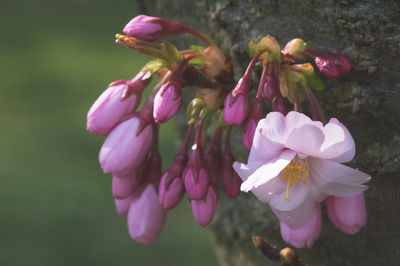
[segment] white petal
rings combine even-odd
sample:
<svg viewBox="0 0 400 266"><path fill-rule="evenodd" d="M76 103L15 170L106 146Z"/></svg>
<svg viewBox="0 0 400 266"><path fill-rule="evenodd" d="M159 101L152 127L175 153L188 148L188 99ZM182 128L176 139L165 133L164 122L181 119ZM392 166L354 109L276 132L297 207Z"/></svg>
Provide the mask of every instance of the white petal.
<svg viewBox="0 0 400 266"><path fill-rule="evenodd" d="M286 137L286 132L284 120L284 116L278 112L270 112L265 119L260 120L255 131L253 142L250 153L248 162L257 161L267 161L278 156L282 151L284 147L283 144Z"/></svg>
<svg viewBox="0 0 400 266"><path fill-rule="evenodd" d="M325 137L325 141L321 148L321 155L319 158L329 159L336 162L340 163L344 163L350 161L354 158L355 152L355 145L354 140L346 127L336 119L332 118L329 122L324 128Z"/></svg>
<svg viewBox="0 0 400 266"><path fill-rule="evenodd" d="M296 152L289 150L285 150L277 157L271 160L267 163L258 168L255 172L250 175L247 180L242 183L241 188L242 191L247 192L252 189L256 188L269 181L273 178L277 176L290 162L295 156Z"/></svg>
<svg viewBox="0 0 400 266"><path fill-rule="evenodd" d="M234 162L232 166L239 176L243 181L246 181L251 174L253 173L260 167L265 163L260 161L259 161L257 162L253 162L246 165L242 163L238 162Z"/></svg>
<svg viewBox="0 0 400 266"><path fill-rule="evenodd" d="M289 226L293 228L297 228L302 226L308 220L311 215L314 205L314 201L308 198L306 198L301 205L300 205L295 209L291 211L281 211L272 207L271 208L274 213L278 218L281 222L283 222Z"/></svg>
<svg viewBox="0 0 400 266"><path fill-rule="evenodd" d="M351 168L342 164L327 160L320 159L314 158L309 158L310 170L310 176L319 189L320 190L328 195L332 195L342 197L348 197L356 195L362 192L367 189L367 186L363 185L362 184L370 180L370 176L356 169Z"/></svg>
<svg viewBox="0 0 400 266"><path fill-rule="evenodd" d="M319 157L320 153L320 149L323 142L325 138L322 130L320 126L312 124L305 124L298 128L293 129L289 134L286 141L285 146L290 149L306 155L315 157Z"/></svg>
<svg viewBox="0 0 400 266"><path fill-rule="evenodd" d="M272 198L269 203L271 207L280 211L291 211L297 208L304 202L307 197L309 193L308 184L303 184L301 179L299 182L293 185L294 186L289 189L289 200L286 200L286 189L283 191L278 195Z"/></svg>
<svg viewBox="0 0 400 266"><path fill-rule="evenodd" d="M265 203L267 203L274 197L279 194L284 190L286 189L286 183L284 179L282 178L277 177L258 187L251 190L257 198L261 201Z"/></svg>

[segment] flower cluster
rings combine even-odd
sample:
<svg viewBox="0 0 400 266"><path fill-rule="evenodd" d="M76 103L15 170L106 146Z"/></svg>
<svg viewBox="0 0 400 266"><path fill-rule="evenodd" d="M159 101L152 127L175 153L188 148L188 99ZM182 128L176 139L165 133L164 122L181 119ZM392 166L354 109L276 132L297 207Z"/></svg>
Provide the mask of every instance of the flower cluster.
<svg viewBox="0 0 400 266"><path fill-rule="evenodd" d="M232 198L239 195L241 180L233 168L234 158L230 148L230 128L224 123L222 109L225 96L224 85L233 81L232 67L229 57L218 48L211 39L180 23L169 21L159 18L140 15L129 22L122 31L127 35L116 34L117 43L153 57L133 79L112 82L91 107L87 116L87 129L93 134L107 136L98 156L103 172L113 174L112 191L117 212L127 220L129 234L135 241L146 244L155 241L161 232L166 218L166 213L178 205L186 192L188 196L195 221L201 226L207 226L213 219L217 210L218 194L217 186L220 182L227 196ZM162 172L158 143L159 125L168 121L176 114L182 103L182 89L187 86L201 87L187 109L187 113L190 119L184 142L170 169ZM193 46L189 49L180 51L171 43L164 40L160 43L154 42L164 36L179 35L185 33L192 34L205 43L207 47ZM158 78L158 83L142 108L137 110L144 90L148 87L154 76ZM210 140L207 142L207 129L212 127L211 121L219 121ZM192 134L194 130L195 136L191 146Z"/></svg>
<svg viewBox="0 0 400 266"><path fill-rule="evenodd" d="M326 120L312 90L324 91L324 86L309 60L313 61L321 76L335 78L350 71L351 67L349 60L343 56L318 50L311 44L299 39L291 40L282 51L276 39L268 35L256 43L251 41L248 48L253 57L244 74L234 87L232 64L229 56L221 51L212 39L182 24L155 17L141 15L132 19L123 30L126 35L116 34L117 43L154 58L131 80L121 80L111 83L90 108L87 118L87 128L94 135L108 135L98 155L103 172L113 174L112 192L118 214L127 219L129 235L138 242L149 243L155 241L161 232L166 218L166 213L178 205L186 193L189 199L194 219L201 226L206 226L213 220L217 208L219 185L229 198L237 197L241 191L251 191L263 202L268 203L279 220L283 239L296 247L310 247L318 237L321 229L321 202L325 202L329 217L335 226L344 232L353 234L366 224L366 213L363 192L370 177L356 169L345 166L355 156L355 144L347 128L336 119ZM187 105L188 126L183 144L170 168L162 173L158 142L159 126L172 118L182 106L182 90L187 87L198 89L195 96ZM246 165L235 161L231 148L231 130L234 125L242 125L242 138L244 147L251 151ZM194 45L185 50L178 50L170 41L157 42L161 37L191 34L203 42L206 47ZM252 75L258 64L263 68L255 99L251 101L250 96ZM159 81L142 108L137 110L144 90L148 87L154 76ZM302 103L308 101L312 119L302 113ZM286 100L293 105L293 111L288 112Z"/></svg>
<svg viewBox="0 0 400 266"><path fill-rule="evenodd" d="M335 118L326 121L322 110L311 90L324 90L324 85L315 73L312 64L303 62L308 58L313 60L321 75L328 78L335 78L350 71L351 67L349 60L344 56L325 52L315 49L313 45L298 39L291 40L282 51L274 38L266 35L258 44L250 41L249 48L254 57L248 68L236 87L228 96L225 102L225 120L227 124L243 124L242 131L243 144L250 152L247 165L235 161L233 166L243 181L240 189L245 192L252 191L261 202L268 203L280 222L281 234L285 241L298 248L311 247L320 234L322 224L321 211L321 202L325 202L330 220L337 228L346 233L353 234L366 224L366 212L363 192L367 187L363 184L370 180L370 175L349 167L343 164L351 161L355 154L355 143L347 128ZM250 105L249 97L250 75L255 59L259 60L263 68L256 97ZM312 115L312 119L302 113L302 102L307 98ZM264 100L271 100L271 110L264 119L263 106ZM288 112L284 97L293 105L293 111Z"/></svg>

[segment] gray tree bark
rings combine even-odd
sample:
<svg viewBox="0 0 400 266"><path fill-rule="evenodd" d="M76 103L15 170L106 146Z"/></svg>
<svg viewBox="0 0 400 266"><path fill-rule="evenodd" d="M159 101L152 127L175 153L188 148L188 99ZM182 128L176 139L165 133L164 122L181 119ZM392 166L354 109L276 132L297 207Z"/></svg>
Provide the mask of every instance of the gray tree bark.
<svg viewBox="0 0 400 266"><path fill-rule="evenodd" d="M342 233L331 225L325 212L323 230L320 237L311 249L297 250L309 265L396 265L400 259L400 110L400 5L398 1L383 0L341 1L319 1L307 0L291 1L249 0L238 1L228 0L199 0L195 1L175 0L162 1L150 0L142 0L142 8L147 14L181 22L213 37L224 51L232 56L235 69L235 78L239 78L250 59L247 50L247 45L250 40L258 40L267 34L274 36L282 45L296 37L315 42L318 48L346 55L352 63L353 69L350 75L338 80L325 80L326 90L317 95L328 117L336 117L347 126L355 139L358 151L350 166L359 168L373 177L365 194L368 212L368 225L355 235L351 236ZM221 196L217 216L210 228L212 232L215 249L221 265L274 265L254 248L251 241L251 235L259 235L265 238L271 243L282 247L286 246L281 239L277 220L267 206L258 201L253 195L243 193L239 198L232 200ZM235 156L243 162L247 160L247 153L239 145L234 145ZM241 143L238 130L233 143ZM179 39L183 46L187 44L184 40Z"/></svg>

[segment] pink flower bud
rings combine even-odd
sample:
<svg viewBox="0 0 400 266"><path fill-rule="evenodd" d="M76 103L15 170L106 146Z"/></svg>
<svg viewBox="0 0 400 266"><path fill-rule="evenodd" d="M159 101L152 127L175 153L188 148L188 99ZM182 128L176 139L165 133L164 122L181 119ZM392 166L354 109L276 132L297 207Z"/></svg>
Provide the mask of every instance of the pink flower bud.
<svg viewBox="0 0 400 266"><path fill-rule="evenodd" d="M209 182L208 178L208 174L203 160L203 154L201 144L201 135L202 121L200 121L196 133L195 143L192 147L190 152L188 164L183 173L183 178L186 191L190 199L199 200L205 196L207 188Z"/></svg>
<svg viewBox="0 0 400 266"><path fill-rule="evenodd" d="M337 54L333 61L334 61L335 64L339 69L341 73L345 74L350 72L351 70L351 64L350 62L345 56Z"/></svg>
<svg viewBox="0 0 400 266"><path fill-rule="evenodd" d="M170 175L169 171L166 171L162 176L159 188L159 200L164 209L169 210L174 209L179 204L182 199L184 195L184 187L182 183L181 178L180 176L176 177Z"/></svg>
<svg viewBox="0 0 400 266"><path fill-rule="evenodd" d="M135 194L133 193L124 198L118 199L119 198L114 198L114 201L117 213L122 217L125 218L127 217L128 212L130 204L133 200Z"/></svg>
<svg viewBox="0 0 400 266"><path fill-rule="evenodd" d="M109 134L112 129L116 126L123 116L135 110L140 102L140 95L134 94L127 98L122 100L123 93L128 89L128 85L126 81L121 80L113 83L105 90L95 102L90 109L87 116L87 128L92 134L99 135L105 135Z"/></svg>
<svg viewBox="0 0 400 266"><path fill-rule="evenodd" d="M278 76L275 69L274 65L271 65L267 76L264 84L262 88L262 96L268 100L272 99L278 92L280 88L280 85Z"/></svg>
<svg viewBox="0 0 400 266"><path fill-rule="evenodd" d="M246 118L248 114L249 98L247 93L234 95L232 91L231 93L227 95L225 102L224 113L224 119L227 125L240 125Z"/></svg>
<svg viewBox="0 0 400 266"><path fill-rule="evenodd" d="M206 196L204 199L196 200L191 200L191 202L192 214L196 221L198 225L203 226L203 227L209 224L213 219L215 215L217 204L218 199L216 189L212 186L208 186L208 188Z"/></svg>
<svg viewBox="0 0 400 266"><path fill-rule="evenodd" d="M231 147L225 147L224 155L224 159L222 169L222 185L225 193L229 198L233 198L237 197L240 193L240 188L242 181L241 179L233 168L232 166L234 161L234 158L230 148Z"/></svg>
<svg viewBox="0 0 400 266"><path fill-rule="evenodd" d="M208 177L204 164L200 165L196 163L190 163L190 161L188 166L183 173L185 188L190 199L199 200L204 197L207 188L208 182Z"/></svg>
<svg viewBox="0 0 400 266"><path fill-rule="evenodd" d="M123 31L126 35L142 40L147 41L154 41L164 36L183 34L185 31L185 27L183 24L166 20L158 17L152 17L144 15L139 15L131 20L124 28Z"/></svg>
<svg viewBox="0 0 400 266"><path fill-rule="evenodd" d="M128 81L127 80L128 87L124 92L122 96L122 99L126 99L132 95L136 95L140 96L143 91L148 85L151 81L153 76L152 76L150 71L148 70L143 70L145 71L140 71L134 78Z"/></svg>
<svg viewBox="0 0 400 266"><path fill-rule="evenodd" d="M284 98L281 96L277 97L276 96L272 102L272 111L275 112L279 112L285 115L287 114L286 104Z"/></svg>
<svg viewBox="0 0 400 266"><path fill-rule="evenodd" d="M333 62L329 61L329 60L322 57L316 57L315 59L315 63L321 74L326 77L331 79L339 77L340 74L338 69Z"/></svg>
<svg viewBox="0 0 400 266"><path fill-rule="evenodd" d="M325 199L328 215L333 224L339 229L344 232L348 234L354 234L359 231L362 227L366 225L367 218L366 211L365 202L363 193L362 193L352 197L342 197L330 196Z"/></svg>
<svg viewBox="0 0 400 266"><path fill-rule="evenodd" d="M163 85L156 95L154 101L153 117L157 123L162 123L166 122L172 118L176 113L181 105L182 99L181 95L182 95L181 89L179 84L171 81Z"/></svg>
<svg viewBox="0 0 400 266"><path fill-rule="evenodd" d="M114 197L120 199L125 198L130 194L131 194L140 186L141 182L136 177L135 171L133 171L130 175L124 176L123 177L113 176L112 185L112 193Z"/></svg>
<svg viewBox="0 0 400 266"><path fill-rule="evenodd" d="M321 229L322 220L321 213L321 207L320 203L316 203L313 208L312 213L310 217L305 224L298 228L294 228L290 227L283 222L280 222L280 229L283 240L297 248L302 248L304 247L311 248L313 244L319 236Z"/></svg>
<svg viewBox="0 0 400 266"><path fill-rule="evenodd" d="M127 219L128 230L131 237L137 242L145 244L149 244L155 241L160 234L164 225L166 216L166 212L159 203L158 195L155 188L153 184L149 183L144 189L138 198L136 198L130 203Z"/></svg>
<svg viewBox="0 0 400 266"><path fill-rule="evenodd" d="M182 174L187 164L188 160L187 149L191 134L194 126L193 124L188 127L183 145L180 151L176 156L172 167L163 174L159 187L159 197L160 203L166 210L170 210L176 207L182 199L184 192L184 187L182 183Z"/></svg>
<svg viewBox="0 0 400 266"><path fill-rule="evenodd" d="M142 129L143 123L140 117L134 116L115 127L108 137L106 139L100 151L99 158L100 163L105 173L112 173L118 176L124 176L129 174L134 169L138 167L145 157L152 141L153 130L151 125L145 125Z"/></svg>
<svg viewBox="0 0 400 266"><path fill-rule="evenodd" d="M313 58L318 68L323 75L328 78L336 78L341 74L345 74L351 72L351 64L349 60L345 56L338 54L331 53L325 52L315 49L307 49L305 53L309 56Z"/></svg>
<svg viewBox="0 0 400 266"><path fill-rule="evenodd" d="M263 103L262 99L256 98L253 102L251 106L251 109L249 117L246 120L242 128L242 138L244 146L249 150L251 149L255 131L258 123L264 116L263 107Z"/></svg>

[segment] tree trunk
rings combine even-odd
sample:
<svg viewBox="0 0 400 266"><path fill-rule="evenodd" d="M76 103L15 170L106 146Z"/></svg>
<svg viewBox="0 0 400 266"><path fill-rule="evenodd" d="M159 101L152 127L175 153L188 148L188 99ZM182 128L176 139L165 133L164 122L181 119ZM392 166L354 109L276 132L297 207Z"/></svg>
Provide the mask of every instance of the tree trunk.
<svg viewBox="0 0 400 266"><path fill-rule="evenodd" d="M181 22L211 36L223 50L232 56L236 79L240 78L250 60L247 45L250 40L257 40L268 34L274 36L281 45L296 37L313 42L321 49L346 55L352 63L353 69L351 74L337 80L325 80L326 90L317 95L327 117L336 117L349 128L356 142L357 155L350 165L359 168L373 177L365 194L368 212L368 225L358 233L352 236L342 233L330 224L325 211L323 229L320 237L311 249L302 249L298 251L305 261L311 265L396 265L400 259L400 133L400 6L399 2L386 0L340 1L314 1L310 0L292 1L250 0L237 1L227 0L199 0L195 1L173 0L164 1L150 0L142 0L142 8L147 14ZM277 220L267 206L258 201L252 194L242 193L239 198L232 200L221 196L217 216L211 226L216 253L222 265L273 265L252 246L251 235L259 235L265 238L271 243L282 247L286 246L281 239ZM239 131L236 131L233 148L237 159L246 162L248 153L242 148ZM188 44L180 37L182 47Z"/></svg>

